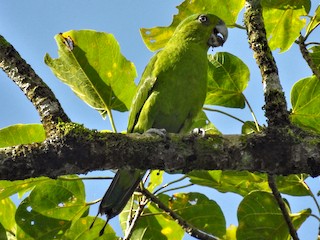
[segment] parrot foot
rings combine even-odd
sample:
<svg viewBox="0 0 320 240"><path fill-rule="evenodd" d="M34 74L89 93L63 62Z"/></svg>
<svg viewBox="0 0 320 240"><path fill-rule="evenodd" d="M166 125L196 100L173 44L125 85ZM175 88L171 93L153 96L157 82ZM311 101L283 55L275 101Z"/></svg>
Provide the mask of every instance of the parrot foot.
<svg viewBox="0 0 320 240"><path fill-rule="evenodd" d="M166 129L159 129L155 128L151 128L149 129L144 133L148 134L152 134L157 135L165 139L167 138L167 133Z"/></svg>
<svg viewBox="0 0 320 240"><path fill-rule="evenodd" d="M195 128L192 130L192 134L198 136L205 137L205 133L206 135L205 130L206 129L200 128Z"/></svg>

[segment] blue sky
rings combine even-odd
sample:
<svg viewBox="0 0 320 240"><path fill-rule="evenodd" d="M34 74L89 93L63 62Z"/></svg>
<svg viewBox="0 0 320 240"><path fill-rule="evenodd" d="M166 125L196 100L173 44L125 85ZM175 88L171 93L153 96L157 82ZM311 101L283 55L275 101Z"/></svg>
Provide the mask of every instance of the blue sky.
<svg viewBox="0 0 320 240"><path fill-rule="evenodd" d="M78 1L72 0L68 1L56 0L49 3L41 0L23 1L12 0L10 1L2 1L0 11L0 32L19 52L54 92L68 115L75 122L79 122L92 129L111 129L109 122L101 118L98 112L92 109L76 97L69 88L58 80L44 63L43 57L47 52L53 57L57 57L57 48L53 37L58 33L74 29L92 29L112 33L119 42L123 55L135 64L139 75L138 80L145 66L153 54L144 45L138 29L142 27L165 26L171 23L173 14L177 13L175 6L179 5L182 1L172 0L141 0L137 1L127 0L118 1L105 0L87 1L89 0ZM223 48L215 49L209 52L226 51L239 57L249 66L251 73L251 79L245 94L256 114L260 124L264 124L265 120L262 109L263 103L263 92L260 73L255 63L252 52L249 48L245 31L237 29L229 29L229 39ZM17 123L30 123L39 122L39 116L32 105L4 73L0 71L0 128ZM290 51L282 54L274 53L279 69L280 76L287 99L289 100L291 87L298 80L312 74L302 59L298 46L294 45ZM220 194L210 189L213 195L209 195L220 204L227 215L227 224L236 224L236 210L240 197L233 195ZM241 130L241 124L220 114L208 114L213 123L225 134L239 134ZM101 181L97 183L86 182L88 200L96 199L102 196L108 183ZM317 227L315 220L309 220L304 225L300 234L302 239L315 239ZM308 198L289 198L293 211L298 211L307 207L312 207L315 211L314 205ZM222 109L244 120L252 120L249 110ZM126 129L127 119L127 114L115 113L116 126L119 131ZM314 192L319 191L318 180L314 179L310 183ZM110 174L106 172L96 172L95 175L104 176ZM203 190L203 188L192 188L193 191ZM116 220L112 220L110 224L116 224ZM241 16L237 23L242 24ZM97 212L93 209L92 214ZM93 187L99 185L99 188Z"/></svg>

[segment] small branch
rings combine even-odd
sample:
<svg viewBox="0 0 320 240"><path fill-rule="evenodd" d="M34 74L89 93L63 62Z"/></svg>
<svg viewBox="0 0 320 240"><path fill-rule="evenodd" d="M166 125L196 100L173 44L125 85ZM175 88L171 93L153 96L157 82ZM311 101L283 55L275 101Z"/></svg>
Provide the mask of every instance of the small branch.
<svg viewBox="0 0 320 240"><path fill-rule="evenodd" d="M269 126L286 126L290 125L289 116L285 97L283 92L278 73L278 70L267 40L262 13L262 8L260 4L260 0L247 0L246 3L245 21L249 40L249 44L254 53L254 57L260 70L262 78L262 82L264 87L265 103L264 107Z"/></svg>
<svg viewBox="0 0 320 240"><path fill-rule="evenodd" d="M307 51L307 46L305 42L305 38L301 35L300 34L299 40L297 42L299 46L301 53L303 57L312 71L315 76L320 80L320 72L319 70L313 61L308 50Z"/></svg>
<svg viewBox="0 0 320 240"><path fill-rule="evenodd" d="M275 179L273 175L268 174L268 180L269 186L279 206L281 211L289 230L289 232L293 240L299 240L297 233L294 227L289 214L286 206L282 198L280 193L277 188L275 181Z"/></svg>
<svg viewBox="0 0 320 240"><path fill-rule="evenodd" d="M170 216L183 228L185 232L194 237L199 239L210 240L217 240L219 239L215 237L205 233L191 225L181 217L169 208L159 200L156 196L151 193L146 189L141 189L142 194L143 194L149 199L157 205L160 209L164 211Z"/></svg>
<svg viewBox="0 0 320 240"><path fill-rule="evenodd" d="M3 70L15 83L24 93L28 99L32 102L39 114L43 125L46 132L47 137L52 136L54 133L57 125L59 121L68 122L70 121L68 117L63 110L59 102L51 90L34 71L19 54L10 43L8 43L0 34L0 66Z"/></svg>

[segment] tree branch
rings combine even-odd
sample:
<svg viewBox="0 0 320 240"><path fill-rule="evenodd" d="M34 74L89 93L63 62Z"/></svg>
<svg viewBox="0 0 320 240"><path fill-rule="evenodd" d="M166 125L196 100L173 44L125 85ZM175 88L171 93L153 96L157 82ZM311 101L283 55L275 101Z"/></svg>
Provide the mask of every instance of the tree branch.
<svg viewBox="0 0 320 240"><path fill-rule="evenodd" d="M0 66L3 70L15 83L24 93L28 99L32 102L39 114L43 125L45 130L48 137L54 134L56 126L56 124L60 121L66 122L70 121L68 117L63 110L59 102L51 90L34 71L19 54L14 48L11 44L6 41L3 36L0 35Z"/></svg>
<svg viewBox="0 0 320 240"><path fill-rule="evenodd" d="M313 60L312 59L308 50L307 49L305 42L305 38L301 35L300 34L299 40L295 42L298 43L300 50L301 53L303 57L312 71L315 76L319 79L320 79L320 72L317 67Z"/></svg>
<svg viewBox="0 0 320 240"><path fill-rule="evenodd" d="M290 125L289 116L285 97L283 92L278 73L278 69L268 44L264 24L262 13L262 8L260 4L260 0L247 0L246 2L245 23L249 40L249 45L254 52L254 56L261 72L265 98L265 105L264 107L269 127L276 126L286 126Z"/></svg>
<svg viewBox="0 0 320 240"><path fill-rule="evenodd" d="M229 170L243 170L263 172L280 175L284 175L300 173L305 173L315 176L320 175L320 136L303 137L302 134L282 131L264 134L254 134L245 136L239 135L229 135L223 136L213 135L202 138L189 135L169 134L167 139L147 134L126 134L104 133L87 129L80 125L72 123L59 126L59 130L62 134L54 138L50 138L41 143L22 145L0 149L0 179L15 180L33 177L46 176L54 178L61 175L70 174L84 174L90 171L99 170L126 168L149 169L159 169L169 171L177 171L188 172L192 170L212 170L216 169Z"/></svg>
<svg viewBox="0 0 320 240"><path fill-rule="evenodd" d="M151 193L146 189L140 189L141 193L144 195L154 203L161 209L167 213L170 216L182 227L185 232L194 237L198 239L211 240L216 240L219 239L213 236L212 236L207 233L203 232L191 225L184 219L173 211L163 203L154 195Z"/></svg>

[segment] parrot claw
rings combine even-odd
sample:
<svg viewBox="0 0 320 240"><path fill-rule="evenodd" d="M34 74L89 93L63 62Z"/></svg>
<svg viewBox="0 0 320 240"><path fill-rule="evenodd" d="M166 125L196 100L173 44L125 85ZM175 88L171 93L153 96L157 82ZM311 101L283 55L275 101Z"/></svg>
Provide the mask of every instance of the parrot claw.
<svg viewBox="0 0 320 240"><path fill-rule="evenodd" d="M157 135L165 139L166 139L167 135L167 133L166 129L159 129L155 128L151 128L149 129L145 132L146 134Z"/></svg>
<svg viewBox="0 0 320 240"><path fill-rule="evenodd" d="M201 128L195 128L192 130L192 134L198 136L205 137L205 129Z"/></svg>

